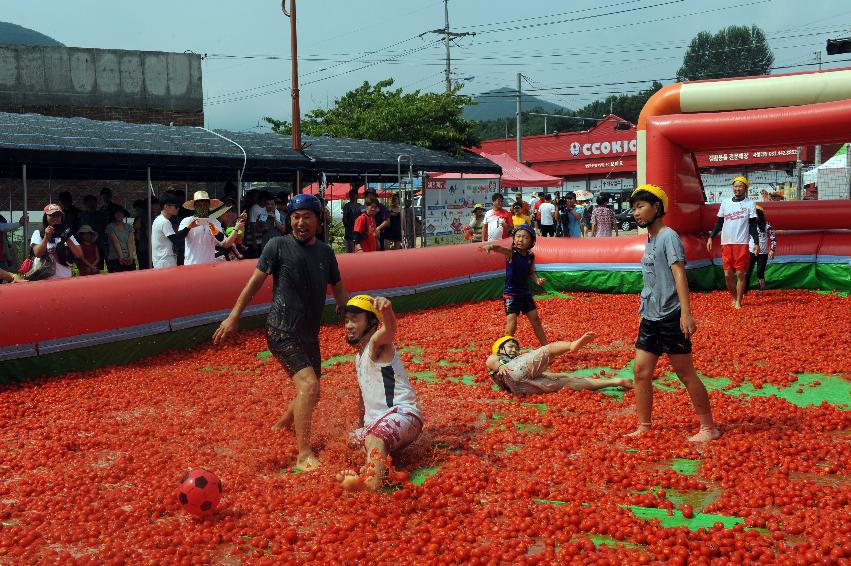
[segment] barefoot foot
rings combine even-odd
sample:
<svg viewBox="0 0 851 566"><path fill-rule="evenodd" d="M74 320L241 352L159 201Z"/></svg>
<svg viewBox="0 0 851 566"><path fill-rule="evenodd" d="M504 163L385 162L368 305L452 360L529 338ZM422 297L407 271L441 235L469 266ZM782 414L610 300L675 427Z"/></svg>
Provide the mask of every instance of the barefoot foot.
<svg viewBox="0 0 851 566"><path fill-rule="evenodd" d="M321 462L319 460L313 453L311 453L304 455L299 455L297 459L296 466L299 469L305 472L310 471L317 469L321 466Z"/></svg>
<svg viewBox="0 0 851 566"><path fill-rule="evenodd" d="M632 389L634 388L634 384L633 380L622 378L624 379L619 379L615 380L618 387L625 389Z"/></svg>
<svg viewBox="0 0 851 566"><path fill-rule="evenodd" d="M644 435L650 431L650 425L644 425L642 424L634 431L623 436L628 437L638 437Z"/></svg>
<svg viewBox="0 0 851 566"><path fill-rule="evenodd" d="M337 474L337 480L341 482L343 488L350 491L358 491L364 489L365 485L360 476L353 470L345 470Z"/></svg>
<svg viewBox="0 0 851 566"><path fill-rule="evenodd" d="M698 433L688 438L689 442L707 442L718 439L721 435L721 434L717 427L701 427Z"/></svg>

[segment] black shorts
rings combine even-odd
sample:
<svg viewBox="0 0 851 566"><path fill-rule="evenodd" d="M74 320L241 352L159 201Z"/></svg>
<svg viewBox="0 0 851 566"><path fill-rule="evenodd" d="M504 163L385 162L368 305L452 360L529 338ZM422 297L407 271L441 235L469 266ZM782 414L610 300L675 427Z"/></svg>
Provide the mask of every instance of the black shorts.
<svg viewBox="0 0 851 566"><path fill-rule="evenodd" d="M505 311L506 315L515 314L526 314L537 309L533 298L530 294L526 296L518 296L514 297L508 296L504 296Z"/></svg>
<svg viewBox="0 0 851 566"><path fill-rule="evenodd" d="M556 230L556 224L550 225L546 225L542 224L540 227L542 237L551 237L555 236Z"/></svg>
<svg viewBox="0 0 851 566"><path fill-rule="evenodd" d="M285 332L273 329L267 328L267 341L270 351L291 376L308 367L313 368L317 378L321 376L321 357L318 336L309 336L305 337L299 334Z"/></svg>
<svg viewBox="0 0 851 566"><path fill-rule="evenodd" d="M649 352L658 356L664 353L671 355L691 353L692 349L691 341L685 336L680 328L681 311L679 309L659 321L653 321L645 318L641 321L635 348Z"/></svg>

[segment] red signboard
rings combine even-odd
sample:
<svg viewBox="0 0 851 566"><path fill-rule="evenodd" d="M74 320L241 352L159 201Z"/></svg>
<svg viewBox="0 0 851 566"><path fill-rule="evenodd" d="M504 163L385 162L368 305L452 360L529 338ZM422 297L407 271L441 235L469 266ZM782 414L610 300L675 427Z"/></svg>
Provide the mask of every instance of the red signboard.
<svg viewBox="0 0 851 566"><path fill-rule="evenodd" d="M537 171L559 177L609 175L613 173L636 172L636 131L635 126L611 114L588 131L524 137L522 141L522 159ZM794 162L797 157L797 148L784 146L757 148L720 150L695 153L699 168L719 168L749 165ZM508 153L514 156L516 144L514 138L483 141L480 150L486 153ZM813 147L805 147L802 158L805 162L812 161Z"/></svg>

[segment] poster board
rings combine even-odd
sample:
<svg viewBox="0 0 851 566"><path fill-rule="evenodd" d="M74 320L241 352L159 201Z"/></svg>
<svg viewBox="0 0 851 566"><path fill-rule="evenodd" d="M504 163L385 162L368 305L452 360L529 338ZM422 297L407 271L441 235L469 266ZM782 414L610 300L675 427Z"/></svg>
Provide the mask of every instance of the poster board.
<svg viewBox="0 0 851 566"><path fill-rule="evenodd" d="M491 208L492 196L500 191L499 177L487 179L427 179L424 194L426 215L423 226L429 245L439 245L465 242L463 227L469 224L474 204L482 204L487 211Z"/></svg>

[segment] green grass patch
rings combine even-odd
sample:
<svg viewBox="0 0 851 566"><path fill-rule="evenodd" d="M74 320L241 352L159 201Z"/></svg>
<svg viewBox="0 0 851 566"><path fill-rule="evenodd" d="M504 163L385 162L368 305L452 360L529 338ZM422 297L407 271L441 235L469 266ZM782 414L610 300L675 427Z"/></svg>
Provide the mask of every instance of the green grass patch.
<svg viewBox="0 0 851 566"><path fill-rule="evenodd" d="M668 511L664 509L640 507L627 505L623 507L628 509L638 518L649 520L656 519L665 528L669 528L683 526L691 530L697 530L703 528L712 528L716 522L722 523L725 528L731 528L740 523L744 522L743 518L728 516L711 514L697 513L691 518L685 518L679 510L673 510L671 515L668 515Z"/></svg>
<svg viewBox="0 0 851 566"><path fill-rule="evenodd" d="M355 357L354 355L342 355L340 356L335 356L322 361L321 363L321 367L324 368L341 363L344 363L354 361Z"/></svg>
<svg viewBox="0 0 851 566"><path fill-rule="evenodd" d="M438 473L440 468L435 466L433 467L425 467L416 469L411 472L410 476L410 480L414 485L421 486L424 482Z"/></svg>
<svg viewBox="0 0 851 566"><path fill-rule="evenodd" d="M675 458L671 460L669 465L672 470L681 475L692 476L696 475L699 470L703 460L688 459L686 458Z"/></svg>

